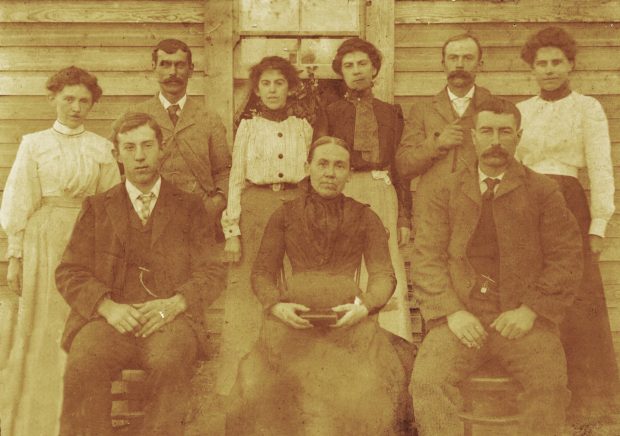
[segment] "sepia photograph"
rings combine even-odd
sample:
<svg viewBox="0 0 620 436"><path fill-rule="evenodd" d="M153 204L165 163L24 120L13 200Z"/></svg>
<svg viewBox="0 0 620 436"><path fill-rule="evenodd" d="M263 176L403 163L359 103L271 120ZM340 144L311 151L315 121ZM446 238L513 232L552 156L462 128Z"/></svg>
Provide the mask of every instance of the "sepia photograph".
<svg viewBox="0 0 620 436"><path fill-rule="evenodd" d="M0 0L0 436L620 436L620 215L615 203L620 176L620 0Z"/></svg>

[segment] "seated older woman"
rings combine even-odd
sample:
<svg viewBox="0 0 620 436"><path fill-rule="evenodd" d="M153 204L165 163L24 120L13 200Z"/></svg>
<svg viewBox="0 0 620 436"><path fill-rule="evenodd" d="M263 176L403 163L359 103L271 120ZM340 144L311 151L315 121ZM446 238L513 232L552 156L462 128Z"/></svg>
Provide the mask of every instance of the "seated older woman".
<svg viewBox="0 0 620 436"><path fill-rule="evenodd" d="M388 339L388 333L379 328L376 315L393 294L396 282L390 258L386 232L378 216L367 206L343 195L342 191L349 178L349 149L343 140L323 136L312 145L306 167L310 182L304 195L281 206L272 216L266 228L252 272L252 287L265 309L265 319L258 344L242 362L227 420L227 434L278 434L366 435L395 434L396 413L404 372L395 350ZM370 278L365 292L359 289L354 277L364 255ZM282 285L281 275L285 253L291 262L292 276Z"/></svg>

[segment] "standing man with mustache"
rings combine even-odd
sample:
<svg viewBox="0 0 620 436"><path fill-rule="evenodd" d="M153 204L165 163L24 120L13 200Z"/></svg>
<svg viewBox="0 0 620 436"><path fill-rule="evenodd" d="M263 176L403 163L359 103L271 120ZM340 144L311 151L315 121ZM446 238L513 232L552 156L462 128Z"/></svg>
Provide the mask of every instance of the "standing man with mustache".
<svg viewBox="0 0 620 436"><path fill-rule="evenodd" d="M463 426L457 415L458 383L488 360L495 359L522 385L520 435L557 436L563 427L570 394L567 388L567 374L565 354L559 336L559 325L579 286L582 272L582 242L577 222L567 207L559 187L554 181L523 166L513 158L521 134L519 110L509 101L493 98L482 102L473 118L475 124L470 133L479 161L445 177L434 186L420 220L412 259L414 287L428 331L416 359L411 385L415 414L421 435L462 436Z"/></svg>
<svg viewBox="0 0 620 436"><path fill-rule="evenodd" d="M161 172L162 176L184 191L198 194L202 197L207 213L209 225L220 229L221 212L226 208L229 172L231 164L230 152L227 145L225 128L219 116L196 100L188 98L187 91L188 82L194 71L191 49L184 42L174 39L167 39L159 42L152 52L152 65L160 90L154 97L131 108L129 112L140 112L150 114L162 129L164 137L164 156L162 160ZM217 229L216 238L223 241L223 233Z"/></svg>
<svg viewBox="0 0 620 436"><path fill-rule="evenodd" d="M476 107L491 94L487 89L475 85L475 77L482 64L482 48L476 37L467 33L451 37L444 44L442 50L442 64L447 77L447 86L433 98L431 103L414 105L406 122L400 146L396 154L396 168L402 179L410 179L420 176L417 187L414 214L414 226L423 210L429 188L448 175L476 161L476 155L469 132L473 125L473 117Z"/></svg>

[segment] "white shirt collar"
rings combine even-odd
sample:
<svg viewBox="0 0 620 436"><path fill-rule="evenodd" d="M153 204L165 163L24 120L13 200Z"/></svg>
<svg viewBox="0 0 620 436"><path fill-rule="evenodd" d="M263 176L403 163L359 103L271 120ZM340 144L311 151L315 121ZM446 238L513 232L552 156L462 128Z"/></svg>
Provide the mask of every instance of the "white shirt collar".
<svg viewBox="0 0 620 436"><path fill-rule="evenodd" d="M140 190L127 179L126 180L125 185L131 201L134 205L140 195L144 195L144 193ZM161 178L160 176L151 189L150 193L153 193L155 197L151 203L151 208L152 208L159 196L161 187Z"/></svg>
<svg viewBox="0 0 620 436"><path fill-rule="evenodd" d="M473 97L475 90L475 85L471 87L471 88L465 96L461 97L459 97L452 93L449 87L446 87L447 91L450 101L458 100L463 99L471 100Z"/></svg>
<svg viewBox="0 0 620 436"><path fill-rule="evenodd" d="M479 183L482 194L483 193L488 189L488 185L483 181L488 178L497 179L501 181L503 178L505 174L505 172L501 173L500 175L496 176L493 177L489 176L482 171L478 165L478 167ZM497 190L497 186L496 185L495 190Z"/></svg>
<svg viewBox="0 0 620 436"><path fill-rule="evenodd" d="M170 106L174 103L169 102L163 95L160 91L159 95L159 99L165 110L167 110L169 106ZM183 109L185 104L187 100L187 94L186 94L175 104L178 104L181 110Z"/></svg>
<svg viewBox="0 0 620 436"><path fill-rule="evenodd" d="M71 128L61 123L57 120L56 120L53 125L53 129L59 133L64 134L62 135L73 136L78 135L84 132L85 130L84 125L81 125L75 128Z"/></svg>

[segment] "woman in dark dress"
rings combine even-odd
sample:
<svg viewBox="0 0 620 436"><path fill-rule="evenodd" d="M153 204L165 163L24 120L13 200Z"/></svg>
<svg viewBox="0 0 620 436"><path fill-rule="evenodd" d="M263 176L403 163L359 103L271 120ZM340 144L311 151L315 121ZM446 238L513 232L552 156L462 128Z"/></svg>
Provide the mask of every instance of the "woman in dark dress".
<svg viewBox="0 0 620 436"><path fill-rule="evenodd" d="M311 148L308 167L310 182L304 195L283 205L272 216L267 225L252 273L253 289L265 310L263 327L257 346L242 362L227 421L227 435L397 435L397 413L400 390L405 378L403 368L386 332L378 327L376 313L386 304L394 290L395 282L384 225L369 207L341 194L349 175L349 152L344 142L327 137L316 141ZM354 277L364 255L369 277L366 292L362 292ZM283 282L281 278L285 254L292 265L292 276ZM334 318L320 324L303 317L314 313Z"/></svg>
<svg viewBox="0 0 620 436"><path fill-rule="evenodd" d="M400 106L390 104L375 98L372 93L373 81L381 67L381 52L369 42L358 38L345 40L338 49L332 64L333 70L342 77L347 89L344 98L330 103L326 109L328 134L342 139L352 145L351 164L352 171L351 180L345 189L344 194L369 205L378 214L389 233L389 243L390 253L397 280L397 286L394 295L378 317L381 327L410 342L412 337L409 309L407 282L404 263L398 247L408 243L411 223L411 198L407 183L397 176L393 163L396 149L400 141L403 127L403 118ZM362 282L366 279L362 268Z"/></svg>
<svg viewBox="0 0 620 436"><path fill-rule="evenodd" d="M602 107L596 99L571 90L569 76L574 67L577 43L569 33L559 27L548 27L531 36L522 49L522 57L530 66L541 89L539 94L518 104L522 117L523 134L516 153L518 159L533 170L548 175L559 183L568 206L580 225L582 231L585 263L581 290L567 313L561 328L561 335L567 358L568 384L572 397L568 418L576 424L595 422L599 417L613 413L616 406L614 397L619 391L618 375L602 281L598 261L602 248L607 224L614 212L614 181L608 123ZM590 204L578 179L579 170L586 170L590 183Z"/></svg>

